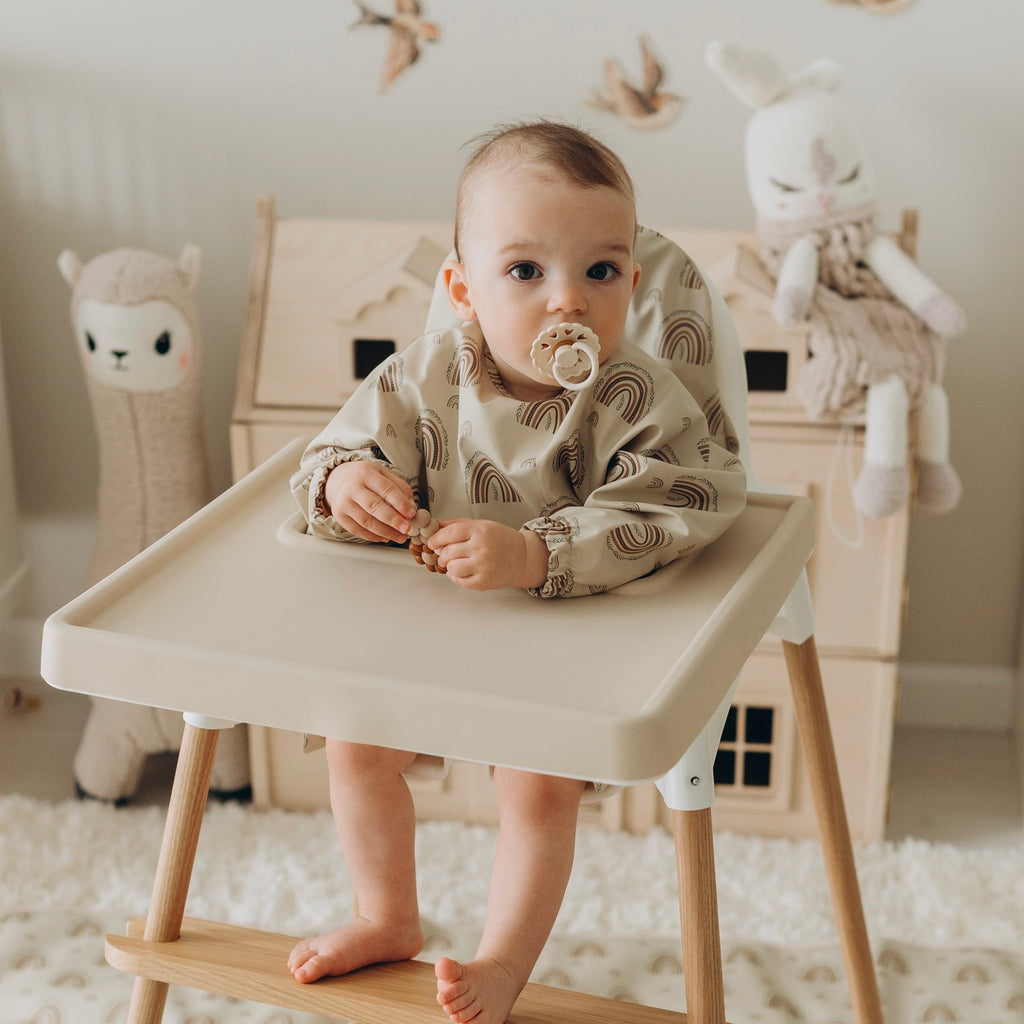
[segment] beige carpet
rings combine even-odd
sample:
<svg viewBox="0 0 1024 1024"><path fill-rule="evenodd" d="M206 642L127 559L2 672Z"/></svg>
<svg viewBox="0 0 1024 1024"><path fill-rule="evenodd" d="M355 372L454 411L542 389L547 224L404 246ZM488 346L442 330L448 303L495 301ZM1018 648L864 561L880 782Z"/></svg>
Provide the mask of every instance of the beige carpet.
<svg viewBox="0 0 1024 1024"><path fill-rule="evenodd" d="M102 936L145 910L163 817L156 808L117 810L92 804L48 804L21 797L0 797L0 1024L116 1024L125 1020L131 981L102 962ZM888 1023L1023 1024L1024 1007L1024 850L964 851L917 842L860 846L856 856ZM722 837L717 842L728 1019L769 1024L853 1024L816 843ZM671 839L660 832L641 838L582 830L576 869L554 934L533 980L678 1009L685 1007L679 954ZM210 807L201 842L188 913L301 935L343 920L351 911L346 877L337 855L329 816ZM423 958L472 955L482 915L494 830L436 823L421 826L418 843L421 904L430 937ZM324 1018L173 988L164 1021L170 1024L308 1024Z"/></svg>

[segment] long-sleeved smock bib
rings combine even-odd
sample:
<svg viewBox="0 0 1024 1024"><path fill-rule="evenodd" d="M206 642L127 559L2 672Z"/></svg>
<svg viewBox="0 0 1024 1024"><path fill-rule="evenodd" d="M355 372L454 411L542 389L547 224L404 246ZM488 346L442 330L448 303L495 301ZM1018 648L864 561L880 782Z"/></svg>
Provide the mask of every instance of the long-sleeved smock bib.
<svg viewBox="0 0 1024 1024"><path fill-rule="evenodd" d="M323 496L327 476L339 463L366 458L386 465L411 484L418 503L438 519L479 518L538 532L549 549L548 579L532 593L544 597L588 595L626 583L699 550L721 535L744 507L745 475L737 457L712 439L702 409L671 371L631 344L621 344L586 391L563 391L541 401L524 401L510 396L475 323L426 334L375 369L305 452L291 486L313 534L349 542L358 540L333 518Z"/></svg>

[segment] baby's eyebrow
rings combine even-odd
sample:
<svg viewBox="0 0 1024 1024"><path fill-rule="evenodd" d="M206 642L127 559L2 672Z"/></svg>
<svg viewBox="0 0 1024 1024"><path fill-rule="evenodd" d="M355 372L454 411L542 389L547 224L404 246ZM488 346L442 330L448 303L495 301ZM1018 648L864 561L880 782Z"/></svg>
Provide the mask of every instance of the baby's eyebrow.
<svg viewBox="0 0 1024 1024"><path fill-rule="evenodd" d="M624 243L612 243L602 248L602 251L616 254L631 255L633 251L633 247Z"/></svg>
<svg viewBox="0 0 1024 1024"><path fill-rule="evenodd" d="M499 255L512 254L526 252L536 248L536 244L526 241L513 241L500 247L498 251Z"/></svg>
<svg viewBox="0 0 1024 1024"><path fill-rule="evenodd" d="M599 254L619 255L630 256L633 251L633 247L626 243L611 242L595 247L594 251ZM528 241L513 241L500 247L498 251L499 255L519 254L536 249L536 244Z"/></svg>

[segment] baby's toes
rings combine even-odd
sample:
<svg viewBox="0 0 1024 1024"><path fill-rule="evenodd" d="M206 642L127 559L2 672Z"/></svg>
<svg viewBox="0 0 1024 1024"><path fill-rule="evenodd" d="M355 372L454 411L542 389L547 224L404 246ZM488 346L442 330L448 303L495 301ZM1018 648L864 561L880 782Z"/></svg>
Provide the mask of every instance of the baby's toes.
<svg viewBox="0 0 1024 1024"><path fill-rule="evenodd" d="M481 1010L480 1001L474 997L467 996L464 1001L457 1006L450 1003L442 1005L445 1013L454 1024L464 1024L471 1021L478 1016Z"/></svg>
<svg viewBox="0 0 1024 1024"><path fill-rule="evenodd" d="M447 986L438 985L437 1001L446 1011L463 1008L470 1000L470 995L465 985L460 983Z"/></svg>
<svg viewBox="0 0 1024 1024"><path fill-rule="evenodd" d="M303 940L294 947L290 953L287 962L288 969L293 972L314 954L310 948L308 940Z"/></svg>
<svg viewBox="0 0 1024 1024"><path fill-rule="evenodd" d="M309 951L308 955L303 959L297 962L291 969L292 976L298 981L306 983L317 980L329 971L329 964L324 956Z"/></svg>
<svg viewBox="0 0 1024 1024"><path fill-rule="evenodd" d="M474 996L463 987L456 993L449 991L443 994L439 992L438 1001L448 1015L453 1016L465 1011L471 1007L475 1000Z"/></svg>
<svg viewBox="0 0 1024 1024"><path fill-rule="evenodd" d="M458 1024L463 1024L474 1020L481 1014L481 1005L479 1000L474 1000L470 1006L456 1013L452 1018Z"/></svg>
<svg viewBox="0 0 1024 1024"><path fill-rule="evenodd" d="M434 965L439 993L445 987L452 987L460 985L465 986L463 979L465 972L463 965L456 960L448 957L441 957Z"/></svg>

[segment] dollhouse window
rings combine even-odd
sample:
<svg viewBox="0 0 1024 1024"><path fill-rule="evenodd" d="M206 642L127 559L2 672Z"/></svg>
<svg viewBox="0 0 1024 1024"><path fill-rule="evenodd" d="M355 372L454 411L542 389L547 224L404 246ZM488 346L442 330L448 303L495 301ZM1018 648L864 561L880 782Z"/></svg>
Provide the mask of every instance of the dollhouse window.
<svg viewBox="0 0 1024 1024"><path fill-rule="evenodd" d="M787 388L789 372L789 352L782 350L750 350L744 351L744 357L749 392L784 392Z"/></svg>
<svg viewBox="0 0 1024 1024"><path fill-rule="evenodd" d="M768 792L774 785L774 772L777 756L777 710L770 706L752 706L733 705L729 711L714 766L715 786L735 793L744 792L748 795Z"/></svg>
<svg viewBox="0 0 1024 1024"><path fill-rule="evenodd" d="M379 339L357 338L353 340L353 356L354 362L353 373L356 380L364 380L381 363L396 351L395 341L391 339Z"/></svg>

